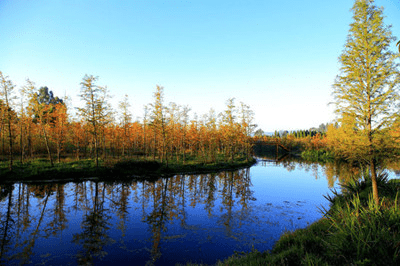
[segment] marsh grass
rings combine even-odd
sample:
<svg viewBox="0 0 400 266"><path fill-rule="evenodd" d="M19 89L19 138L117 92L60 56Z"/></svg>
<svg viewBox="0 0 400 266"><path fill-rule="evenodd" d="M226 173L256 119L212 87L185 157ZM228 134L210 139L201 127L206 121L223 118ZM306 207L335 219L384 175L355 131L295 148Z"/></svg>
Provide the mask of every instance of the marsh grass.
<svg viewBox="0 0 400 266"><path fill-rule="evenodd" d="M400 265L400 213L398 205L398 193L393 200L389 198L382 198L379 205L375 204L371 194L364 204L357 193L349 202L341 206L337 206L332 212L328 213L327 217L331 224L329 240L327 243L331 258L336 258L335 262L339 263L360 265L364 264L381 265Z"/></svg>

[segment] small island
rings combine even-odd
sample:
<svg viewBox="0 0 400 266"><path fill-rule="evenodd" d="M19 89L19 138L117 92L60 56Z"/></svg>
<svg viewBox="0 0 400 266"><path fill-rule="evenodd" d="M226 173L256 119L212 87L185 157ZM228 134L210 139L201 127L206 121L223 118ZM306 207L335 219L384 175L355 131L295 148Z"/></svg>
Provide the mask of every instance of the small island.
<svg viewBox="0 0 400 266"><path fill-rule="evenodd" d="M168 164L150 160L128 160L117 160L113 163L104 164L100 161L100 166L96 166L96 162L90 159L60 163L50 167L48 159L37 160L20 165L16 164L11 172L5 165L0 169L1 175L0 183L33 182L63 182L91 180L106 181L123 181L144 180L153 181L163 177L168 177L179 174L181 175L202 174L246 168L256 163L255 158L240 157L242 158L235 158L234 162L223 161L204 163L197 160L190 160L184 164L175 162L171 162Z"/></svg>

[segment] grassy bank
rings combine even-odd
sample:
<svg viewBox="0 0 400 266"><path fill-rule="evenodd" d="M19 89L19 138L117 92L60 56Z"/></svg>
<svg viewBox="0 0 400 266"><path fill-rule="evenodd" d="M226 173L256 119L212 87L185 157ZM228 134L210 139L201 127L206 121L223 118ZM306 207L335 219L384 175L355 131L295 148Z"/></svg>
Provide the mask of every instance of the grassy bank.
<svg viewBox="0 0 400 266"><path fill-rule="evenodd" d="M155 180L163 176L171 176L177 174L189 174L208 173L225 170L232 170L252 166L255 162L254 158L247 161L245 157L240 157L231 162L227 162L220 160L217 162L204 163L195 158L192 158L184 163L173 161L168 164L146 159L112 160L102 161L97 168L95 161L90 159L75 161L67 161L55 164L52 167L47 159L37 159L22 164L15 162L12 172L8 168L8 162L0 162L0 182L37 181L69 180L76 181L93 178L97 178L101 180L125 180L129 179L138 180Z"/></svg>
<svg viewBox="0 0 400 266"><path fill-rule="evenodd" d="M326 213L324 217L307 228L285 233L276 243L271 251L254 251L247 254L234 255L223 261L218 262L217 265L400 265L400 215L398 193L400 189L399 180L388 180L386 175L382 174L379 178L379 191L381 191L381 202L379 206L375 205L370 193L371 185L369 180L355 181L343 186L341 194L336 193L334 197L326 197L331 203L331 208Z"/></svg>

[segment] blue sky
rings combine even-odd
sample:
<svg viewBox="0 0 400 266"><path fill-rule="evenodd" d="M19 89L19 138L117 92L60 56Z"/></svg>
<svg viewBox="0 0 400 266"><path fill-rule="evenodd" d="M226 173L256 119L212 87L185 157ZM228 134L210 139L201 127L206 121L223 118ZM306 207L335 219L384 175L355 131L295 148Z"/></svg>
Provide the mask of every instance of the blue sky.
<svg viewBox="0 0 400 266"><path fill-rule="evenodd" d="M85 74L99 76L98 85L107 86L113 96L111 102L115 108L125 94L129 95L134 117L142 117L144 105L152 102L156 84L164 87L165 103L174 102L181 105L188 105L200 116L213 108L217 112L223 112L227 98L235 97L238 105L241 101L249 105L255 113L255 121L263 131L305 129L334 120L333 108L327 105L331 100L331 86L339 69L338 58L344 46L352 18L351 8L354 2L349 0L330 1L326 0L236 1L158 1L54 0L44 1L0 0L0 70L12 80L18 89L25 84L26 77L35 82L37 87L47 86L58 96L70 96L74 107L80 106L80 83ZM384 6L385 23L393 25L392 31L394 36L400 37L400 0L375 0L376 6Z"/></svg>

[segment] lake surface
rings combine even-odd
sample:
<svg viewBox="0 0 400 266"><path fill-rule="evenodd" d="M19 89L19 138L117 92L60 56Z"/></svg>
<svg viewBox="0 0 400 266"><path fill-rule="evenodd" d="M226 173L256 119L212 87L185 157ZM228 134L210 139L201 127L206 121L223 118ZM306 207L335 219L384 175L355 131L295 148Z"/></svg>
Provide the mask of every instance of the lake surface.
<svg viewBox="0 0 400 266"><path fill-rule="evenodd" d="M270 249L281 234L288 230L303 228L322 217L321 207L329 208L329 202L324 198L338 184L335 172L327 166L289 161L282 163L260 160L253 167L236 171L199 175L179 175L154 182L106 183L93 180L77 183L54 183L1 185L0 206L0 264L17 265L26 263L34 265L79 265L84 264L107 265L172 265L189 262L212 264L237 252L248 252L253 249L262 250Z"/></svg>

